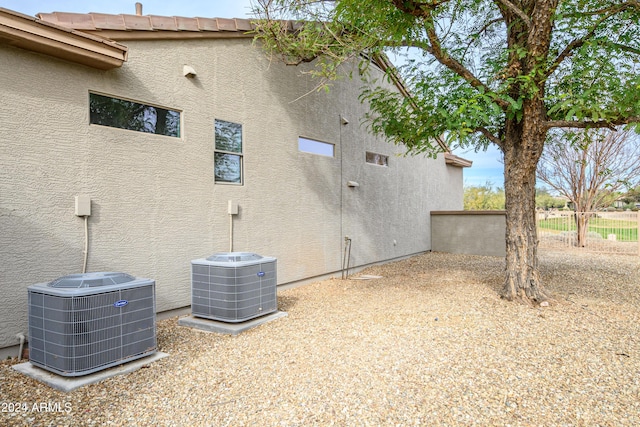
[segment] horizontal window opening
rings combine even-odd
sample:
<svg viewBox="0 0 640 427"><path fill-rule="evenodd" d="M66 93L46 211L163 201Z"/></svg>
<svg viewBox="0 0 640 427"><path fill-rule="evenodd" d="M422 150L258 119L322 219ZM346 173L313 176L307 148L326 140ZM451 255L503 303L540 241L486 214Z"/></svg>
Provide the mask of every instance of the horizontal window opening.
<svg viewBox="0 0 640 427"><path fill-rule="evenodd" d="M388 157L389 156L371 152L366 152L366 162L372 164L383 166L387 167L388 165Z"/></svg>
<svg viewBox="0 0 640 427"><path fill-rule="evenodd" d="M319 141L301 137L299 137L298 144L299 151L303 152L308 153L330 157L334 157L335 149L334 144Z"/></svg>
<svg viewBox="0 0 640 427"><path fill-rule="evenodd" d="M90 124L93 124L117 128L174 137L180 137L180 112L155 106L148 105L122 99L90 93L89 99L90 113Z"/></svg>

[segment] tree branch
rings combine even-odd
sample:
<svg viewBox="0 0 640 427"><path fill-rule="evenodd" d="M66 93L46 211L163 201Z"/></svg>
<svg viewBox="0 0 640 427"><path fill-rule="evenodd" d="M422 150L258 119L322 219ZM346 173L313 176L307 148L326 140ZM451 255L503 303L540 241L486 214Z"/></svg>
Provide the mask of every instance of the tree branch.
<svg viewBox="0 0 640 427"><path fill-rule="evenodd" d="M433 19L432 12L435 7L441 4L448 2L450 0L433 1L429 3L424 3L417 1L391 0L392 4L399 10L410 15L425 19L426 34L430 44L423 44L419 46L413 45L423 49L436 58L436 60L463 78L474 88L483 88L485 93L492 93L491 89L481 81L461 63L442 50L440 39L436 33L435 28L435 23ZM495 96L492 100L505 111L509 107L509 103Z"/></svg>
<svg viewBox="0 0 640 427"><path fill-rule="evenodd" d="M545 74L545 77L547 77L554 73L555 71L565 59L572 55L575 50L583 46L585 42L589 39L594 36L595 32L595 27L589 33L580 39L576 39L569 43L553 62Z"/></svg>
<svg viewBox="0 0 640 427"><path fill-rule="evenodd" d="M532 24L530 18L519 8L508 0L496 0L520 18L525 24L528 29L530 29Z"/></svg>
<svg viewBox="0 0 640 427"><path fill-rule="evenodd" d="M636 55L640 55L640 49L639 49L629 46L617 43L609 42L608 44L611 46L621 50L636 54Z"/></svg>
<svg viewBox="0 0 640 427"><path fill-rule="evenodd" d="M462 53L462 57L465 57L472 44L474 43L474 36L476 36L480 37L482 34L487 32L489 27L496 23L501 22L505 21L504 20L503 18L497 18L499 19L494 19L486 23L473 35L469 35L469 39L463 54Z"/></svg>
<svg viewBox="0 0 640 427"><path fill-rule="evenodd" d="M573 54L573 52L581 47L590 39L594 36L596 31L602 23L614 15L627 9L628 7L640 9L640 0L633 0L612 7L606 8L591 12L584 12L579 16L590 15L605 15L598 19L594 24L590 31L584 36L574 40L567 45L563 51L553 62L545 74L545 77L550 76L560 65L563 61ZM634 53L639 53L637 49L623 45L613 44L620 49L627 50Z"/></svg>
<svg viewBox="0 0 640 427"><path fill-rule="evenodd" d="M442 4L446 3L451 0L430 1L430 2L417 1L395 0L391 0L391 3L399 10L412 16L419 17L426 17L433 9Z"/></svg>
<svg viewBox="0 0 640 427"><path fill-rule="evenodd" d="M593 11L583 11L571 14L563 15L563 17L578 17L598 15L607 14L614 14L628 9L629 8L640 9L640 1L636 0L629 0L631 1L624 2L617 5L612 6Z"/></svg>
<svg viewBox="0 0 640 427"><path fill-rule="evenodd" d="M629 131L612 132L608 131L582 131L578 132L559 133L545 148L538 167L538 175L539 179L570 198L576 205L578 211L592 211L608 205L617 197L612 195L629 183L635 183L640 176L640 164L636 161L640 153L640 141Z"/></svg>
<svg viewBox="0 0 640 427"><path fill-rule="evenodd" d="M424 18L426 22L425 29L431 48L429 52L442 64L457 74L469 83L473 88L477 89L482 88L486 94L493 94L492 90L480 80L460 62L450 56L442 49L439 37L436 33L433 18L429 10ZM506 111L510 105L507 101L500 98L496 95L491 98L499 107Z"/></svg>
<svg viewBox="0 0 640 427"><path fill-rule="evenodd" d="M553 120L548 121L544 124L547 129L556 128L579 128L583 129L590 128L606 128L615 130L615 126L633 123L640 123L640 116L632 116L630 117L622 118L614 120L584 121Z"/></svg>
<svg viewBox="0 0 640 427"><path fill-rule="evenodd" d="M503 149L503 141L497 137L487 129L484 127L477 127L474 131L479 132L488 139L495 144L501 149Z"/></svg>

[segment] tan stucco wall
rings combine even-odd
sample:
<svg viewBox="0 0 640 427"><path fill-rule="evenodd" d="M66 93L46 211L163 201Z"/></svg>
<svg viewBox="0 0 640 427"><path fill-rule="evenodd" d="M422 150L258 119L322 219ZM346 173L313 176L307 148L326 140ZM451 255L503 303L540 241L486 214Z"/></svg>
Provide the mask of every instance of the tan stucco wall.
<svg viewBox="0 0 640 427"><path fill-rule="evenodd" d="M502 211L431 211L431 218L432 238L431 242L433 251L504 257L506 253L505 235L506 231L506 213Z"/></svg>
<svg viewBox="0 0 640 427"><path fill-rule="evenodd" d="M282 284L341 270L344 235L353 238L351 266L386 260L431 249L429 211L462 209L462 169L446 166L441 155L437 160L399 157L403 150L366 133L362 119L367 108L357 101L361 81L346 79L336 82L329 94L313 91L315 82L299 74L299 69L268 61L248 40L236 40L127 42L129 59L120 70L101 71L0 45L0 81L4 82L0 110L0 290L4 296L0 313L0 347L16 344L15 334L27 330L27 285L82 271L84 236L83 220L74 215L74 195L85 194L92 198L88 271L122 271L157 281L157 307L159 311L190 305L190 260L229 250L228 199L238 202L241 212L234 219L234 249L278 257L278 282ZM181 110L183 135L180 139L89 125L88 97L89 90ZM216 118L244 124L244 186L213 185L213 123ZM297 151L298 135L336 144L336 158L326 158ZM389 155L389 168L364 163L367 150ZM189 80L181 74L185 63L195 68L198 77ZM347 188L348 180L358 181L359 188ZM350 120L348 125L340 124L340 115Z"/></svg>

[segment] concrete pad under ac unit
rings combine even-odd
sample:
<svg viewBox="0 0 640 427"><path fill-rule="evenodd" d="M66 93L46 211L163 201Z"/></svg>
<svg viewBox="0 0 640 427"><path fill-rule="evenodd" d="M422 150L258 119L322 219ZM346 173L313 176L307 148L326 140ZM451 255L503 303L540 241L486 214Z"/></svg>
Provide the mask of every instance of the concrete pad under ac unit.
<svg viewBox="0 0 640 427"><path fill-rule="evenodd" d="M203 331L220 333L224 334L237 335L245 331L266 323L289 315L285 312L277 311L276 312L256 318L240 323L230 323L208 319L191 316L181 318L177 321L179 325L198 329Z"/></svg>
<svg viewBox="0 0 640 427"><path fill-rule="evenodd" d="M72 377L66 377L58 375L33 365L29 362L14 365L12 368L21 373L45 384L55 389L65 392L70 392L87 385L96 383L115 376L133 372L151 363L170 355L162 352L156 352L148 356L127 363L90 374L82 376Z"/></svg>

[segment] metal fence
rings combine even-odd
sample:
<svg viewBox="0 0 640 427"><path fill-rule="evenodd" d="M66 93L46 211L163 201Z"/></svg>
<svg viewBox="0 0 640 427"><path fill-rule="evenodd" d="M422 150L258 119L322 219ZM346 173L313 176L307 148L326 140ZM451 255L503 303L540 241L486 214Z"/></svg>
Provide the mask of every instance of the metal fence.
<svg viewBox="0 0 640 427"><path fill-rule="evenodd" d="M537 226L540 248L558 249L563 248L573 248L586 251L636 255L640 256L640 243L638 237L640 233L640 211L636 212L629 211L619 212L578 212L557 210L559 211L542 211L537 213Z"/></svg>

